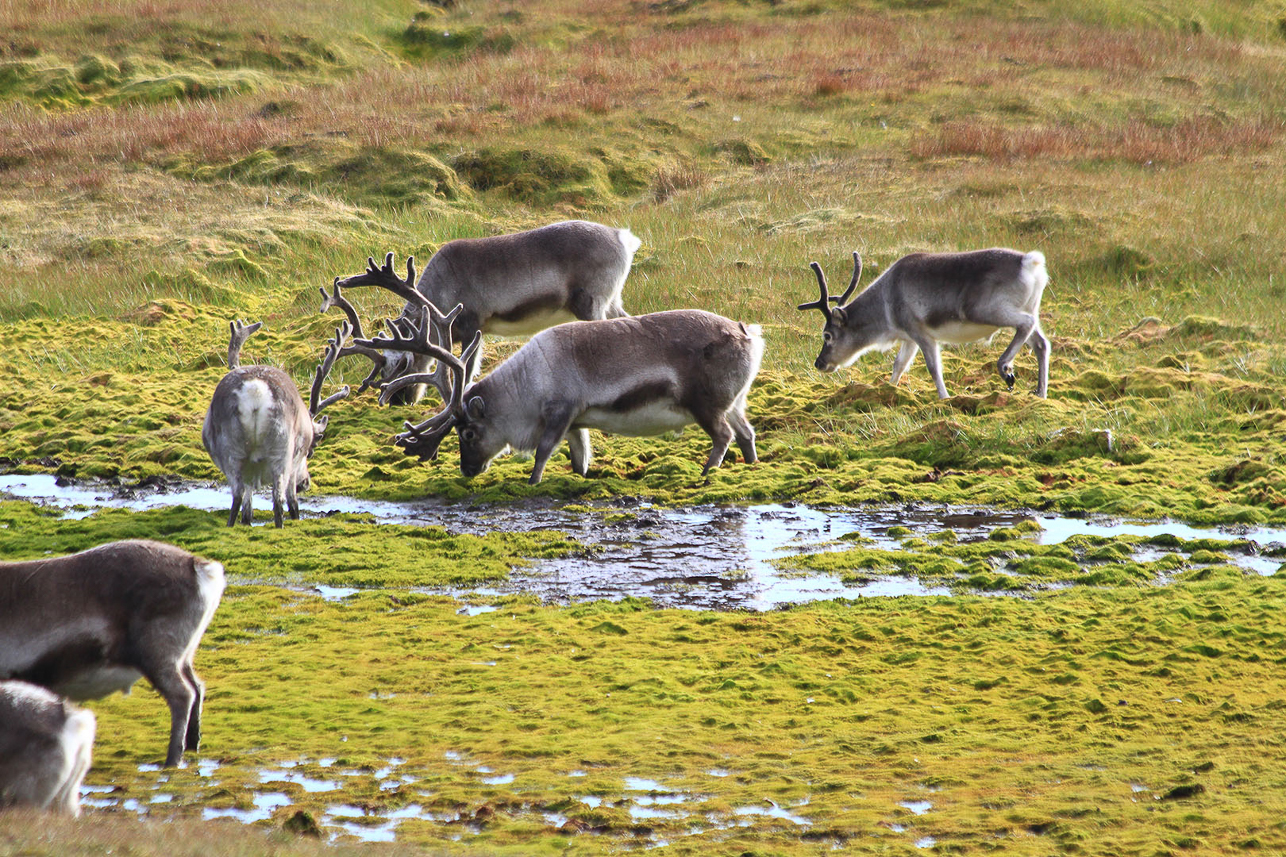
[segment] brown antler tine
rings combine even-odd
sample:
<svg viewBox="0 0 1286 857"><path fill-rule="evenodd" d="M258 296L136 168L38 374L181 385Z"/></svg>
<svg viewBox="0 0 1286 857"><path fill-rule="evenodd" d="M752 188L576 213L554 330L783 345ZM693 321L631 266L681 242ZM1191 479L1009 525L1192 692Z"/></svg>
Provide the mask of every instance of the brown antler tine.
<svg viewBox="0 0 1286 857"><path fill-rule="evenodd" d="M373 257L368 256L367 269L364 273L334 280L336 286L351 287L373 285L392 292L410 303L421 306L428 302L427 298L415 289L413 280L414 268L413 263L407 267L410 275L406 281L398 277L393 268L394 253L391 251L386 254L383 266L377 265Z"/></svg>
<svg viewBox="0 0 1286 857"><path fill-rule="evenodd" d="M857 250L853 251L854 267L853 275L850 284L844 293L839 298L831 298L830 300L842 306L846 303L858 284L862 267L862 260Z"/></svg>
<svg viewBox="0 0 1286 857"><path fill-rule="evenodd" d="M819 300L798 305L798 310L805 310L815 308L819 309L829 321L831 317L830 301L824 273L818 262L814 261L809 264L816 276L820 292Z"/></svg>
<svg viewBox="0 0 1286 857"><path fill-rule="evenodd" d="M310 414L315 418L325 407L348 396L351 389L346 385L324 400L319 401L322 384L332 368L351 330L346 320L337 328L335 337L327 342L322 361L318 366L310 392L309 405Z"/></svg>
<svg viewBox="0 0 1286 857"><path fill-rule="evenodd" d="M406 260L407 274L405 281L406 286L411 289L415 289L415 259L413 255L409 255Z"/></svg>
<svg viewBox="0 0 1286 857"><path fill-rule="evenodd" d="M403 448L407 455L414 455L423 460L435 460L441 443L456 423L456 416L451 410L447 409L418 425L404 424L406 430L395 437L394 444Z"/></svg>
<svg viewBox="0 0 1286 857"><path fill-rule="evenodd" d="M351 327L353 336L357 338L365 338L361 322L355 307L345 298L341 294L341 287L337 276L333 284L333 295L327 293L324 287L318 287L323 299L320 312L324 314L332 307L339 307L347 317Z"/></svg>
<svg viewBox="0 0 1286 857"><path fill-rule="evenodd" d="M228 353L228 370L237 369L240 365L240 352L247 339L262 326L262 321L257 322L247 325L241 319L230 321L230 337Z"/></svg>

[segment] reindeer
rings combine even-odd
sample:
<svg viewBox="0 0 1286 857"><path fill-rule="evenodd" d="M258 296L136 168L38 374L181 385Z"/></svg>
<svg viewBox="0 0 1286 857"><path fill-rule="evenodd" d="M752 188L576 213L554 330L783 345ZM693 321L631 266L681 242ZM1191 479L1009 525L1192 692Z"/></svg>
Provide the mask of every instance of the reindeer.
<svg viewBox="0 0 1286 857"><path fill-rule="evenodd" d="M0 686L0 807L23 806L43 810L48 809L74 816L80 814L79 789L90 767L96 722L93 712L75 707L46 689L22 681L1 681Z"/></svg>
<svg viewBox="0 0 1286 857"><path fill-rule="evenodd" d="M918 351L922 351L940 399L949 397L942 376L939 342L962 343L991 338L1002 326L1015 328L1015 336L997 362L998 372L1012 391L1014 384L1013 359L1025 343L1030 343L1038 361L1037 397L1047 397L1049 345L1039 321L1040 298L1048 280L1044 255L1038 251L1024 253L1003 247L967 252L909 254L896 261L848 304L844 305L858 284L862 265L860 255L854 251L854 276L841 298L830 297L820 264L810 263L820 285L820 300L798 305L798 310L819 309L826 319L822 348L814 366L825 373L850 365L867 351L901 345L893 365L891 383L896 385Z"/></svg>
<svg viewBox="0 0 1286 857"><path fill-rule="evenodd" d="M383 270L369 257L367 272L334 281L336 288L396 284L408 291L415 291L438 307L462 306L460 313L451 319L450 336L444 347L470 342L477 332L506 336L527 336L561 322L626 317L620 294L641 241L628 230L573 219L522 232L471 239L457 239L445 242L428 262L416 284L412 259L408 259L408 277L401 282L392 271L392 253L387 255ZM383 379L388 382L403 374L425 372L431 360L418 354L410 366L394 361L383 367ZM467 363L467 383L477 376L482 354L478 348ZM423 395L424 385L411 385L400 398L415 402ZM413 315L419 311L420 300L398 291L407 301L403 315Z"/></svg>
<svg viewBox="0 0 1286 857"><path fill-rule="evenodd" d="M328 425L328 417L318 415L326 407L350 394L347 386L321 401L320 390L349 334L349 325L343 322L327 345L315 375L306 407L292 378L278 368L260 365L240 366L240 351L246 339L262 325L261 321L250 325L237 321L230 323L229 371L217 386L205 418L202 435L204 447L229 482L233 496L227 526L234 526L239 510L243 524L252 523L252 497L254 489L265 483L272 485L274 525L283 527L283 504L292 519L299 519L298 492L311 486L307 463Z"/></svg>
<svg viewBox="0 0 1286 857"><path fill-rule="evenodd" d="M417 318L405 318L389 323L389 335L353 341L358 345L382 351L410 352L439 362L435 373L408 375L382 385L380 402L385 405L398 391L413 384L432 383L446 390L444 410L419 425L408 424L395 443L422 459L435 459L440 443L454 426L459 437L462 474L472 479L506 448L536 453L529 484L540 483L548 459L567 437L573 471L586 476L592 457L588 429L632 436L650 436L681 429L695 421L714 441L702 475L719 465L734 437L747 463L757 462L753 430L745 415L746 397L762 360L763 342L759 329L700 310L679 310L616 319L570 322L540 332L482 380L469 385L467 364L481 344L478 331L459 359L432 338L444 331L451 314L444 316L426 300ZM449 372L450 384L441 382Z"/></svg>
<svg viewBox="0 0 1286 857"><path fill-rule="evenodd" d="M171 712L171 728L165 766L176 766L186 750L199 749L204 686L193 670L193 656L221 598L226 581L222 565L170 545L146 540L112 542L70 556L0 563L0 679L16 679L41 686L74 700L97 699L118 690L127 693L138 678L145 677L165 700Z"/></svg>

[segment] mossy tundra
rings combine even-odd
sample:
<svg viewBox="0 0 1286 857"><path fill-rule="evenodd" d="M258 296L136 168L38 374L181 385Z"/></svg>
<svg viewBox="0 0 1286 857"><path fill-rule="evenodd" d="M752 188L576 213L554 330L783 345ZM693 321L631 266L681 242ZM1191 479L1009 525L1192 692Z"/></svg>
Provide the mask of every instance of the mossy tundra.
<svg viewBox="0 0 1286 857"><path fill-rule="evenodd" d="M748 405L762 461L730 459L703 481L704 433L644 440L597 436L587 479L556 457L538 487L524 482L531 463L511 458L464 482L450 438L434 465L403 457L390 437L426 408L377 408L370 394L337 404L311 467L316 493L502 505L535 496L595 507L620 496L679 506L701 502L932 503L1181 520L1232 527L1286 524L1286 332L1280 312L1286 256L1286 64L1280 8L1173 0L1150 4L822 2L431 2L57 3L0 6L0 321L0 455L8 469L133 482L151 477L220 478L199 443L203 411L222 372L230 318L264 319L245 356L307 378L339 317L318 315L318 288L389 250L426 259L444 242L579 216L628 227L644 240L623 295L631 313L693 305L764 326L769 351ZM1019 528L978 544L907 536L895 551L857 543L779 560L792 573L904 574L950 584L958 596L823 603L760 615L660 610L636 601L555 607L512 596L482 614L422 589L484 587L525 562L581 549L559 532L453 535L440 528L385 527L360 514L228 530L222 513L102 511L75 521L16 501L0 503L0 556L28 558L128 536L163 538L225 562L233 583L196 659L209 688L206 745L183 771L156 773L166 715L149 691L92 704L101 723L91 784L102 803L77 827L0 816L0 853L94 853L125 838L139 854L178 853L157 818L210 837L207 853L315 853L305 833L391 832L400 842L377 850L589 853L645 846L674 852L799 853L1275 853L1286 849L1282 799L1282 574L1256 578L1229 563L1245 546L1236 539L1148 545L1127 537L1040 545ZM813 259L840 281L857 248L871 278L905 252L1003 245L1044 251L1052 274L1041 315L1054 343L1049 400L1033 399L1034 360L1022 354L1014 392L995 374L1001 341L948 351L941 403L918 360L897 388L886 383L891 356L869 356L835 377L812 372L821 325L794 305L814 297ZM255 795L275 795L248 841L204 816L256 808ZM365 292L354 298L373 321L396 303ZM340 602L309 594L312 584L361 587ZM332 378L354 384L367 370L350 363ZM488 340L488 366L516 346Z"/></svg>

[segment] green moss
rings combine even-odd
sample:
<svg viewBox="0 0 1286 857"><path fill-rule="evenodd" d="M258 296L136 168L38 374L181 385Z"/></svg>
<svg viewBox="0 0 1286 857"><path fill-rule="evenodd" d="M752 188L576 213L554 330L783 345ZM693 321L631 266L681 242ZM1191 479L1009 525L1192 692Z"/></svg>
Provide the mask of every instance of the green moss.
<svg viewBox="0 0 1286 857"><path fill-rule="evenodd" d="M533 204L546 205L562 202L582 203L606 199L611 195L612 185L603 162L595 157L579 156L565 151L524 148L493 149L489 148L459 155L452 160L452 165L464 181L478 191L499 193L507 197Z"/></svg>

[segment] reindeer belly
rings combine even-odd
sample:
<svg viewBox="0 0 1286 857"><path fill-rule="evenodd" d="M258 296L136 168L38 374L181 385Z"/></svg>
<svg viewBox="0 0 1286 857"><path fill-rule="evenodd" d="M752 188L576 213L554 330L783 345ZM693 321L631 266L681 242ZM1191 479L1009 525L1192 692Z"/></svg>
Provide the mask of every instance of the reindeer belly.
<svg viewBox="0 0 1286 857"><path fill-rule="evenodd" d="M560 307L552 310L535 312L521 317L516 313L511 317L492 316L485 325L485 333L506 337L521 337L530 336L544 329L560 324L577 320L571 312Z"/></svg>
<svg viewBox="0 0 1286 857"><path fill-rule="evenodd" d="M41 629L13 628L14 634L0 635L0 643L4 656L0 663L0 675L17 678L49 688L74 700L97 699L116 691L126 692L142 675L137 669L117 663L109 655L116 647L116 642L103 624L91 619Z"/></svg>
<svg viewBox="0 0 1286 857"><path fill-rule="evenodd" d="M74 673L52 686L53 690L73 700L88 700L101 698L118 691L128 695L133 684L142 677L142 673L131 667L120 665L103 665Z"/></svg>
<svg viewBox="0 0 1286 857"><path fill-rule="evenodd" d="M940 326L928 328L930 333L936 341L957 344L967 343L990 338L999 330L998 326L979 324L963 321L946 322Z"/></svg>
<svg viewBox="0 0 1286 857"><path fill-rule="evenodd" d="M628 409L619 410L597 407L588 408L574 424L575 428L595 428L607 433L628 436L652 436L679 430L695 422L694 414L670 400L656 400Z"/></svg>

